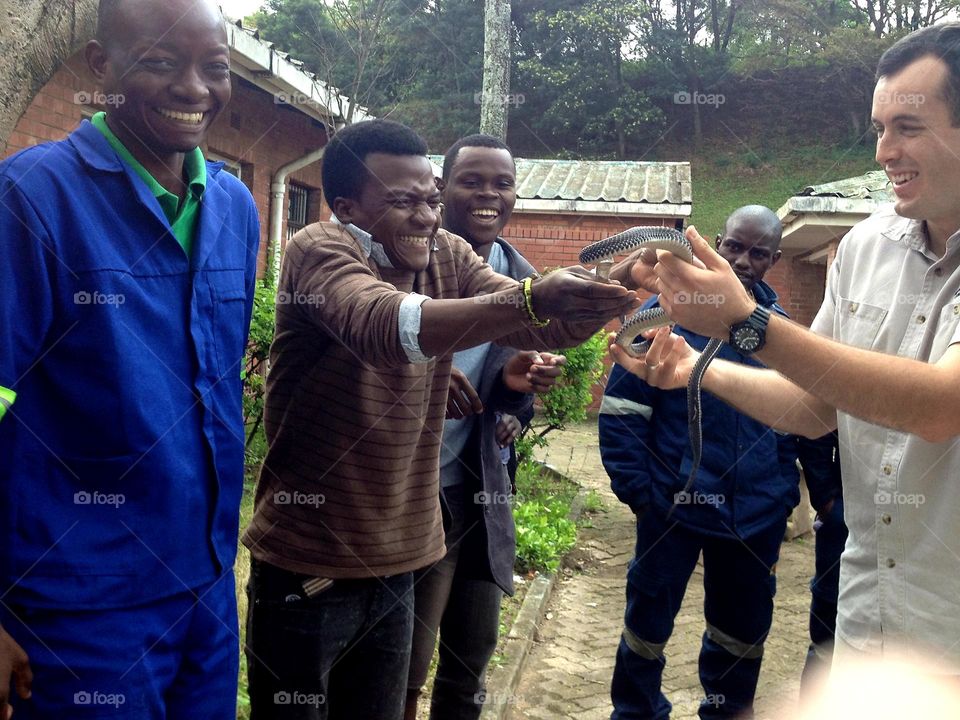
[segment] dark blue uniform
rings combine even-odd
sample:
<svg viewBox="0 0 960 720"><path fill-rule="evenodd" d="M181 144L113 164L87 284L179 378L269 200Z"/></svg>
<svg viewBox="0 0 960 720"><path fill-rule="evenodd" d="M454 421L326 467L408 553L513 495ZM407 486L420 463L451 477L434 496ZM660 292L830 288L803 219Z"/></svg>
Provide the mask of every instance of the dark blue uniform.
<svg viewBox="0 0 960 720"><path fill-rule="evenodd" d="M681 494L692 466L685 390L659 391L615 364L607 384L599 421L601 455L615 494L638 514L636 555L628 570L626 618L612 685L613 718L668 718L672 706L660 690L664 652L690 576L703 552L706 630L700 657L700 675L705 694L700 710L701 717L732 717L751 712L764 643L772 619L775 567L789 512L799 501L796 437L778 433L740 413L708 393L702 393L703 451L697 478L689 493ZM785 316L772 289L761 281L753 287L757 302ZM724 345L717 357L744 364L759 365ZM709 339L675 327L691 346L701 351Z"/></svg>

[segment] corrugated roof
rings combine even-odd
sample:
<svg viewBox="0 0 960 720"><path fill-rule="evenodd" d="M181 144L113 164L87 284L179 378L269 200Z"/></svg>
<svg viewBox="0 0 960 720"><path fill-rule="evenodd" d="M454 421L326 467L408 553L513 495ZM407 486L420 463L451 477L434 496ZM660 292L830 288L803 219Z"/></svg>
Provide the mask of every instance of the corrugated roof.
<svg viewBox="0 0 960 720"><path fill-rule="evenodd" d="M517 169L517 195L519 199L570 200L659 204L690 204L692 200L690 163L684 162L587 161L515 158ZM442 166L443 156L431 155L431 161Z"/></svg>
<svg viewBox="0 0 960 720"><path fill-rule="evenodd" d="M875 170L859 176L822 184L809 186L803 189L798 195L803 196L815 196L849 198L872 199L883 201L895 199L890 182L883 170Z"/></svg>
<svg viewBox="0 0 960 720"><path fill-rule="evenodd" d="M638 162L556 160L516 158L518 197L525 198L668 204L690 203L692 199L690 164L685 162Z"/></svg>

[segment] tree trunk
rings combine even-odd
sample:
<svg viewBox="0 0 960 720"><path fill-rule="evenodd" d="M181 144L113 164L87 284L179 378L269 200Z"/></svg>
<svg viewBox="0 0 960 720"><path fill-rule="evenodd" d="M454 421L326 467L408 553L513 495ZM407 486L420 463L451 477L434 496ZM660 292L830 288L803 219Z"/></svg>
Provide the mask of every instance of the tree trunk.
<svg viewBox="0 0 960 720"><path fill-rule="evenodd" d="M480 132L506 140L508 117L508 108L511 98L510 93L511 39L511 0L485 0L484 49L483 81L480 99Z"/></svg>
<svg viewBox="0 0 960 720"><path fill-rule="evenodd" d="M86 43L95 32L97 0L4 0L1 6L5 11L0 17L0 152L4 152L13 129L39 89L49 81L61 64Z"/></svg>

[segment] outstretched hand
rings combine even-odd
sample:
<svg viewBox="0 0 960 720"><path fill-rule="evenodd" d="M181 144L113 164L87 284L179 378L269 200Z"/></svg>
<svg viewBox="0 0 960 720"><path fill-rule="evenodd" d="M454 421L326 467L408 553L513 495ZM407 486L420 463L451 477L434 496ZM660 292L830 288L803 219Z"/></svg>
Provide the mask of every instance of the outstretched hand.
<svg viewBox="0 0 960 720"><path fill-rule="evenodd" d="M629 314L641 304L635 291L629 290L618 283L598 281L592 273L579 266L574 266L555 271L536 281L531 288L534 312L541 319L557 319L570 322L594 322L601 324L618 316Z"/></svg>
<svg viewBox="0 0 960 720"><path fill-rule="evenodd" d="M548 392L556 383L561 376L563 367L566 363L566 356L546 352L522 351L515 354L504 366L502 372L502 378L505 385L510 389L517 392L542 394Z"/></svg>
<svg viewBox="0 0 960 720"><path fill-rule="evenodd" d="M756 307L756 303L746 291L727 260L718 254L691 225L684 234L691 245L697 262L690 264L668 252L658 251L658 262L654 268L657 290L660 294L660 305L674 322L699 334L726 340L731 325L748 317Z"/></svg>
<svg viewBox="0 0 960 720"><path fill-rule="evenodd" d="M608 337L610 355L614 361L652 386L661 389L674 389L686 387L692 370L699 354L688 345L683 337L671 333L669 327L662 327L644 334L645 339L652 339L651 347L641 358L635 358L622 347L614 342L615 335L611 333Z"/></svg>

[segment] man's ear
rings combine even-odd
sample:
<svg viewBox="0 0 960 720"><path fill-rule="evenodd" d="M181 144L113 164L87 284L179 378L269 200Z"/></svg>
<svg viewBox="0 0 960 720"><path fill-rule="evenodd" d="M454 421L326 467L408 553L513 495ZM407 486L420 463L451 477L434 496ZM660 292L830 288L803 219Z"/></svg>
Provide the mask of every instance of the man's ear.
<svg viewBox="0 0 960 720"><path fill-rule="evenodd" d="M87 64L91 72L98 81L102 82L106 72L108 60L106 50L99 41L92 39L86 44L84 53Z"/></svg>
<svg viewBox="0 0 960 720"><path fill-rule="evenodd" d="M351 224L353 221L356 201L350 198L336 197L331 206L332 211L343 224Z"/></svg>
<svg viewBox="0 0 960 720"><path fill-rule="evenodd" d="M777 263L781 257L782 251L778 249L772 256L770 267L771 267Z"/></svg>

